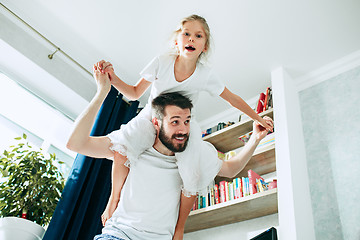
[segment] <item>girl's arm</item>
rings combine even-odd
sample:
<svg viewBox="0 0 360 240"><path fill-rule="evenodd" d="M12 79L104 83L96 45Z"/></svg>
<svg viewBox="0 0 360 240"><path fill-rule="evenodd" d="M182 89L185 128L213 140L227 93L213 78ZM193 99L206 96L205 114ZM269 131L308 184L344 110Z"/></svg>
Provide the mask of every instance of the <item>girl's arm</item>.
<svg viewBox="0 0 360 240"><path fill-rule="evenodd" d="M259 122L259 123L269 131L273 131L273 128L262 118L239 96L233 93L225 87L224 91L220 94L221 97L228 102L234 107L238 109L243 112L255 121Z"/></svg>
<svg viewBox="0 0 360 240"><path fill-rule="evenodd" d="M196 198L196 196L194 195L187 197L182 193L180 203L178 220L176 225L174 234L173 239L174 240L182 240L183 238L185 223L193 205Z"/></svg>
<svg viewBox="0 0 360 240"><path fill-rule="evenodd" d="M102 73L108 73L110 78L111 84L120 92L127 98L130 100L135 100L139 99L148 88L151 84L152 83L143 78L140 79L134 86L132 85L127 84L118 77L115 73L112 64L103 60L96 64L99 69L100 69Z"/></svg>
<svg viewBox="0 0 360 240"><path fill-rule="evenodd" d="M111 86L110 80L107 75L100 72L94 64L94 77L97 83L97 92L92 100L88 106L75 122L75 126L73 130L67 143L67 148L78 153L89 156L93 157L102 158L108 158L114 156L114 154L109 148L111 145L110 139L106 137L91 137L90 134L97 114L103 102L110 90Z"/></svg>

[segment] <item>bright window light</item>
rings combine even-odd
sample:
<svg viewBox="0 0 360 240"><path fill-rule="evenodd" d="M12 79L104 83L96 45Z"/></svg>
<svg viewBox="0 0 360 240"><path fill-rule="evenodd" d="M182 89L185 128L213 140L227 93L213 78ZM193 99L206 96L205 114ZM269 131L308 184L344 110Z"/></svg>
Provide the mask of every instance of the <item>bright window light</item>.
<svg viewBox="0 0 360 240"><path fill-rule="evenodd" d="M0 150L1 152L15 142L14 138L20 136L24 133L27 134L29 142L33 145L42 148L44 152L55 153L58 160L65 162L66 166L61 167L64 176L67 177L76 154L66 149L65 145L73 125L73 121L46 103L38 97L28 91L4 74L0 72L0 130L1 134L0 143Z"/></svg>

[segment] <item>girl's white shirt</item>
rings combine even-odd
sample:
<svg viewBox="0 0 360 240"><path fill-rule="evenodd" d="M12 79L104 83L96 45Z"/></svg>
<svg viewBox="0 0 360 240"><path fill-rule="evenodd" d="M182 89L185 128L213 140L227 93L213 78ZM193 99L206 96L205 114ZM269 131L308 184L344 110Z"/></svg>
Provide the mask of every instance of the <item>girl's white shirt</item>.
<svg viewBox="0 0 360 240"><path fill-rule="evenodd" d="M223 91L225 86L210 68L201 63L198 63L194 72L189 78L181 82L176 81L174 71L176 56L169 54L165 54L156 57L148 64L140 74L146 80L152 82L151 91L148 103L142 111L126 125L122 125L120 129L109 134L112 144L111 150L116 151L128 157L128 161L124 164L127 166L135 165L140 154L153 146L155 139L156 133L151 121L151 103L153 99L162 93L171 92L180 92L191 99L194 106L197 102L200 92L205 91L214 96L219 96ZM198 193L205 194L207 191L207 187L212 181L222 166L222 162L218 157L216 149L210 143L202 141L201 136L201 130L195 119L193 107L189 141L186 150L183 152L175 154L177 161L178 169L183 182L182 189L185 196L194 195Z"/></svg>

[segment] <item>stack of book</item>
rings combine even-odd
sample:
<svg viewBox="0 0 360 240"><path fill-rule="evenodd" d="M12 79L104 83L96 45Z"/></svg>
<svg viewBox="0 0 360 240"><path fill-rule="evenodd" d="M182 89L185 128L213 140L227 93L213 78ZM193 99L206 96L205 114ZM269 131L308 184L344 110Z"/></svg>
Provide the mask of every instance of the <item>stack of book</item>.
<svg viewBox="0 0 360 240"><path fill-rule="evenodd" d="M265 182L263 178L256 173L250 169L248 172L248 177L235 178L231 181L220 181L219 183L215 183L209 186L209 190L207 195L203 196L198 195L196 200L193 206L192 210L195 210L215 205L221 203L230 201L268 190L268 183Z"/></svg>
<svg viewBox="0 0 360 240"><path fill-rule="evenodd" d="M260 93L259 99L255 110L258 114L269 109L270 108L272 108L272 91L270 87L268 87L265 92L266 93Z"/></svg>

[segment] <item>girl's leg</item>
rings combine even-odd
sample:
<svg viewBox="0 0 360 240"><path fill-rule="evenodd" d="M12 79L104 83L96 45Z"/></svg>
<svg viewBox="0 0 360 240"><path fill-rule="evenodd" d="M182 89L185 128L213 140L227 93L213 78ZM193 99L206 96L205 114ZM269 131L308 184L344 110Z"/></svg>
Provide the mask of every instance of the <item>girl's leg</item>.
<svg viewBox="0 0 360 240"><path fill-rule="evenodd" d="M192 120L190 127L190 133L188 145L184 151L179 153L175 153L176 158L179 172L183 182L183 193L187 196L194 195L199 192L200 193L206 193L208 185L212 182L214 178L217 174L221 167L222 161L218 157L218 153L214 146L210 143L202 140L201 134L201 130L199 126L196 121Z"/></svg>
<svg viewBox="0 0 360 240"><path fill-rule="evenodd" d="M114 155L114 159L112 169L112 185L111 194L108 201L106 208L101 217L102 223L104 227L106 221L111 218L111 217L117 206L120 199L121 190L129 172L129 168L124 165L124 164L127 160L127 158L115 151Z"/></svg>

